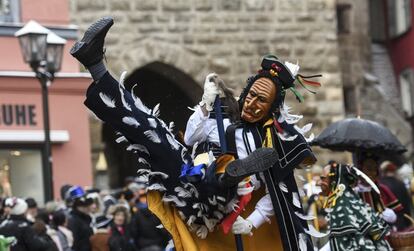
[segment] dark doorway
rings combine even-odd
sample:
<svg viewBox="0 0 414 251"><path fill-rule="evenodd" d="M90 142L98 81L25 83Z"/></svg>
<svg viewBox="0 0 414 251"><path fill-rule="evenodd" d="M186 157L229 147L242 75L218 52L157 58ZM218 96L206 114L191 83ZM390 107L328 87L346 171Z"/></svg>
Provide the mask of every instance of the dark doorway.
<svg viewBox="0 0 414 251"><path fill-rule="evenodd" d="M202 89L192 78L174 67L158 62L154 62L134 71L125 81L125 86L129 91L136 84L134 92L149 108L153 108L156 104L160 103L160 118L164 120L167 124L171 121L174 121L176 131L184 132L187 120L192 113L187 107L193 107L201 99ZM104 123L102 131L105 144L105 155L108 165L109 187L116 188L124 185L125 178L129 176L135 176L138 169L138 156L130 152L126 151L127 144L117 144L114 140L118 137L113 129Z"/></svg>

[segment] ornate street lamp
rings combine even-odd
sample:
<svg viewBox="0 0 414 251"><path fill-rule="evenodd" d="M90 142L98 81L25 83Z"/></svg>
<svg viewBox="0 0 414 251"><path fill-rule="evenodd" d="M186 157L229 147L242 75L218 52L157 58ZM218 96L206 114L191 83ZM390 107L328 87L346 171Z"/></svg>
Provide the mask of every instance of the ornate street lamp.
<svg viewBox="0 0 414 251"><path fill-rule="evenodd" d="M45 139L44 141L43 162L43 179L45 190L45 201L53 199L53 179L52 166L49 117L48 92L48 88L55 77L53 75L61 69L63 53L63 48L66 40L60 37L51 31L32 20L28 22L25 26L16 32L15 35L19 40L20 45L24 61L30 65L41 85L42 91L43 119Z"/></svg>

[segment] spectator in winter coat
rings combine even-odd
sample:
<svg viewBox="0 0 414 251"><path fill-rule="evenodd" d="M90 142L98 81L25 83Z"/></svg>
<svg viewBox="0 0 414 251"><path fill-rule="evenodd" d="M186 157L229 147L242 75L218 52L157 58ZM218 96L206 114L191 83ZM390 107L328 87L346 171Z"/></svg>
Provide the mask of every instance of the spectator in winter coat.
<svg viewBox="0 0 414 251"><path fill-rule="evenodd" d="M130 232L128 225L130 219L130 215L128 210L125 206L121 205L116 205L112 211L113 219L112 225L110 230L109 245L110 251L135 251L134 242L131 237Z"/></svg>
<svg viewBox="0 0 414 251"><path fill-rule="evenodd" d="M36 233L32 227L31 222L28 221L25 214L26 214L28 207L26 202L22 199L13 197L14 198L8 198L5 204L11 208L10 216L7 220L3 221L0 227L0 234L7 237L14 236L17 240L15 244L10 247L10 251L44 251L50 249L50 244L46 240L42 238Z"/></svg>
<svg viewBox="0 0 414 251"><path fill-rule="evenodd" d="M168 233L162 228L157 228L161 223L157 217L151 213L151 212L148 208L146 198L146 187L148 183L142 182L136 182L136 187L134 192L138 194L138 198L135 202L135 206L133 208L134 213L132 217L131 224L132 237L135 241L136 248L141 251L159 251L164 250L164 248L167 244L169 237Z"/></svg>
<svg viewBox="0 0 414 251"><path fill-rule="evenodd" d="M91 235L93 234L93 230L91 226L91 222L92 220L89 214L90 212L90 206L93 202L93 200L86 197L86 194L81 187L77 186L72 186L68 192L70 195L70 200L73 201L72 209L68 223L68 228L72 231L74 239L73 248L74 251L90 251L91 249L89 240Z"/></svg>
<svg viewBox="0 0 414 251"><path fill-rule="evenodd" d="M54 234L52 238L56 244L59 250L60 251L72 251L73 241L73 235L71 231L67 228L67 222L68 224L67 218L63 210L60 210L52 213L52 230L54 230Z"/></svg>
<svg viewBox="0 0 414 251"><path fill-rule="evenodd" d="M110 232L110 226L112 219L107 217L103 215L96 217L95 223L95 227L96 229L94 233L90 238L90 242L92 250L93 251L110 251L109 248L109 243L108 243L110 235L109 230Z"/></svg>

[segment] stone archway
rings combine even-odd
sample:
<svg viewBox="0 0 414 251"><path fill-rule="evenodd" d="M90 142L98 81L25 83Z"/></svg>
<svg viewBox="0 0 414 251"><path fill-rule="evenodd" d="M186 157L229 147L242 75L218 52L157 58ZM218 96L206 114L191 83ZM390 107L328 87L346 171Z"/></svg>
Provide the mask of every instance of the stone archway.
<svg viewBox="0 0 414 251"><path fill-rule="evenodd" d="M129 91L135 84L139 84L134 89L134 93L141 98L146 105L151 108L160 102L160 117L167 123L174 120L176 132L180 131L184 132L186 123L188 118L193 112L187 108L196 105L201 98L202 90L200 86L188 75L173 66L158 62L152 62L132 72L125 80L125 86ZM105 155L108 165L108 170L109 184L111 188L120 187L127 176L134 176L138 168L137 156L125 150L127 144L118 144L114 141L117 137L113 129L105 123L102 128L102 137L105 144Z"/></svg>

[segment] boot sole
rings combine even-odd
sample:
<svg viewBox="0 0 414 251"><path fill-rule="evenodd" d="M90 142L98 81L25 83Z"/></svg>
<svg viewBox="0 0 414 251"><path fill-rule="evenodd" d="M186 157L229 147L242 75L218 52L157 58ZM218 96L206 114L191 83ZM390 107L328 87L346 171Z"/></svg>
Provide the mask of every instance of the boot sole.
<svg viewBox="0 0 414 251"><path fill-rule="evenodd" d="M236 160L232 162L227 166L226 171L227 174L232 177L244 177L249 176L256 173L262 172L270 168L279 161L279 158L276 150L272 148L260 148L252 152L247 158L240 160Z"/></svg>
<svg viewBox="0 0 414 251"><path fill-rule="evenodd" d="M90 26L86 31L82 39L74 44L69 53L75 57L76 57L82 54L83 49L87 47L87 46L94 38L98 36L103 32L107 32L114 22L112 17L103 17Z"/></svg>

